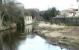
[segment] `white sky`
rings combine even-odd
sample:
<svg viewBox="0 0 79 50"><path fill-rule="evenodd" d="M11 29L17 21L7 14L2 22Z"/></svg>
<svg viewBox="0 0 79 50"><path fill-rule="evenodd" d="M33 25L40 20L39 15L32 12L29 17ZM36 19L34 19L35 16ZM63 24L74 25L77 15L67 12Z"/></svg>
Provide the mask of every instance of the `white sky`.
<svg viewBox="0 0 79 50"><path fill-rule="evenodd" d="M76 0L17 0L20 2L24 4L24 6L26 9L31 8L38 8L40 10L45 10L52 7L55 7L60 10L71 8L78 8L78 6Z"/></svg>

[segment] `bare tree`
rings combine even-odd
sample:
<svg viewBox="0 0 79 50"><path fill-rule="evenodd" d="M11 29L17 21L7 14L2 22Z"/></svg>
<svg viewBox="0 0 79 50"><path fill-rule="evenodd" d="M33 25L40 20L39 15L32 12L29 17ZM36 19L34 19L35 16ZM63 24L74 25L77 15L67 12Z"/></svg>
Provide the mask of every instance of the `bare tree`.
<svg viewBox="0 0 79 50"><path fill-rule="evenodd" d="M19 29L23 30L24 28L24 16L23 13L24 15L23 11L24 9L22 5L22 9L20 5L19 7L18 5L19 4L11 0L8 0L6 3L6 0L4 0L4 4L2 4L1 17L3 26L4 25L9 25L13 22L17 24L15 25L19 25Z"/></svg>

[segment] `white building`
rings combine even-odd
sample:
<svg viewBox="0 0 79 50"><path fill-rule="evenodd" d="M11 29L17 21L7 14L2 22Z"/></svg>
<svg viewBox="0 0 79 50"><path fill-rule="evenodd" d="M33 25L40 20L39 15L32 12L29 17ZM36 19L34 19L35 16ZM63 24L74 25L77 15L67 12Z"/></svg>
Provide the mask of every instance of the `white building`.
<svg viewBox="0 0 79 50"><path fill-rule="evenodd" d="M71 8L61 11L60 15L64 17L74 17L79 16L78 11L78 9Z"/></svg>
<svg viewBox="0 0 79 50"><path fill-rule="evenodd" d="M78 4L78 12L79 10L79 0L77 0Z"/></svg>
<svg viewBox="0 0 79 50"><path fill-rule="evenodd" d="M78 6L78 11L76 13L77 16L79 16L79 0L77 0Z"/></svg>
<svg viewBox="0 0 79 50"><path fill-rule="evenodd" d="M32 16L26 16L25 19L25 25L33 23Z"/></svg>
<svg viewBox="0 0 79 50"><path fill-rule="evenodd" d="M61 14L56 17L79 17L79 0L77 0L78 4L78 9L71 8L64 10L63 10L59 13Z"/></svg>

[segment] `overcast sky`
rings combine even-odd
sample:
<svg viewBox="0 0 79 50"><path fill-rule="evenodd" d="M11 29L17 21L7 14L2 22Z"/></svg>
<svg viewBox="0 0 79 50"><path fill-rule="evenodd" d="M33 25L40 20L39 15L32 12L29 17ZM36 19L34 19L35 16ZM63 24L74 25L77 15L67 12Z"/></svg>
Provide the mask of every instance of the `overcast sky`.
<svg viewBox="0 0 79 50"><path fill-rule="evenodd" d="M56 7L57 9L62 10L70 8L78 8L78 5L76 0L17 0L25 5L23 6L28 9L29 8L38 8L40 10L45 10L52 7Z"/></svg>

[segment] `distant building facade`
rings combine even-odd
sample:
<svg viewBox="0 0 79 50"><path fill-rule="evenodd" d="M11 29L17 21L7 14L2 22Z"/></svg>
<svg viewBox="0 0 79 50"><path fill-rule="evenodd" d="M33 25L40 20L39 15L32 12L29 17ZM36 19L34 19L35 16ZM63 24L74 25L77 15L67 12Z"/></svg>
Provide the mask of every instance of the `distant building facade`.
<svg viewBox="0 0 79 50"><path fill-rule="evenodd" d="M77 0L78 6L78 12L79 10L79 0Z"/></svg>
<svg viewBox="0 0 79 50"><path fill-rule="evenodd" d="M76 12L79 17L79 0L77 0L78 6L78 12Z"/></svg>
<svg viewBox="0 0 79 50"><path fill-rule="evenodd" d="M59 13L61 14L56 17L78 17L79 15L78 9L68 8L70 9L63 10Z"/></svg>
<svg viewBox="0 0 79 50"><path fill-rule="evenodd" d="M32 16L25 16L24 21L25 19L25 25L30 24L33 22Z"/></svg>
<svg viewBox="0 0 79 50"><path fill-rule="evenodd" d="M24 13L25 17L25 25L28 24L34 23L35 21L39 20L40 15L39 14L39 9L26 9L24 10L25 14Z"/></svg>
<svg viewBox="0 0 79 50"><path fill-rule="evenodd" d="M59 15L55 16L58 17L79 17L79 0L77 0L78 5L78 9L73 8L65 9L67 10L62 10Z"/></svg>
<svg viewBox="0 0 79 50"><path fill-rule="evenodd" d="M63 10L61 13L61 15L64 15L66 17L71 17L75 16L77 11L79 10L75 9L66 9L68 10Z"/></svg>

